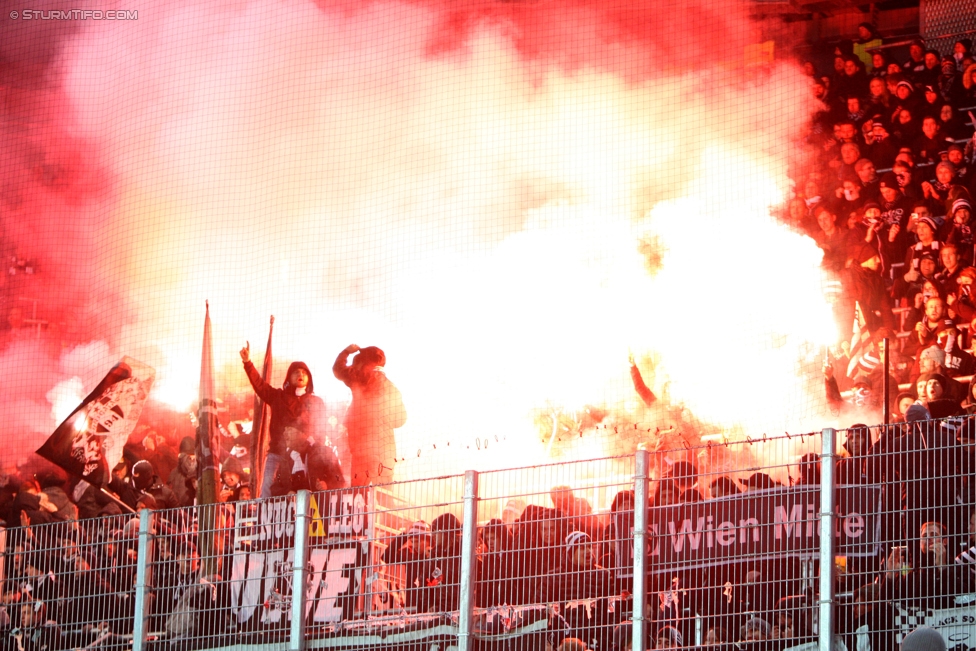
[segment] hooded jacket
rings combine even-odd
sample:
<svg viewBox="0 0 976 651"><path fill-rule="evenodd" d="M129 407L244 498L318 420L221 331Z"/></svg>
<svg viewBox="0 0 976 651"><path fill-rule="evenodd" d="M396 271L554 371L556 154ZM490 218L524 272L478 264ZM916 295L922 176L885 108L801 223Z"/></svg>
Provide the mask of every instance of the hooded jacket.
<svg viewBox="0 0 976 651"><path fill-rule="evenodd" d="M252 362L248 361L244 365L244 369L255 392L271 409L269 454L286 455L291 445L287 428L294 428L307 436L313 435L321 422L324 411L324 402L314 394L314 385L312 375L307 365L302 362L294 362L289 366L284 385L279 389L273 387L264 381ZM295 387L290 386L289 379L295 369L302 369L308 374L309 382L303 395L297 395Z"/></svg>
<svg viewBox="0 0 976 651"><path fill-rule="evenodd" d="M381 349L374 347L362 348L349 366L346 361L355 350L347 347L338 356L333 367L334 376L348 386L352 393L352 400L346 414L345 423L351 457L349 476L351 486L367 485L378 480L392 481L393 469L397 455L394 429L401 427L406 421L406 413L400 392L384 373L385 355Z"/></svg>

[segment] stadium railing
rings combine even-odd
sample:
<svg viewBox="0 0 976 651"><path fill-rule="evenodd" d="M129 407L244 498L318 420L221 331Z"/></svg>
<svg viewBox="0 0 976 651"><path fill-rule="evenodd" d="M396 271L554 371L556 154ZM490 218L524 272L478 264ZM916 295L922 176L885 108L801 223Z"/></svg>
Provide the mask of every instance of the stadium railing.
<svg viewBox="0 0 976 651"><path fill-rule="evenodd" d="M4 589L0 606L0 628L7 639L51 641L46 648L216 649L226 647L264 649L348 648L485 649L556 648L565 637L579 637L588 648L648 648L660 638L685 646L775 639L777 648L876 648L896 644L919 623L931 624L956 648L973 648L974 566L965 564L976 554L976 427L971 416L945 420L684 445L677 449L640 450L628 456L457 475L357 489L290 495L277 498L9 528L2 531Z"/></svg>

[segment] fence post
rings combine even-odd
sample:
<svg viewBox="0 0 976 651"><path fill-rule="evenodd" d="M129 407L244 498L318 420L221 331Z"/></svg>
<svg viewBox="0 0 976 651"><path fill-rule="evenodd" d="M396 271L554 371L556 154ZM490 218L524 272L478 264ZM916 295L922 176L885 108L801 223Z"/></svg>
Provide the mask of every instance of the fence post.
<svg viewBox="0 0 976 651"><path fill-rule="evenodd" d="M633 602L632 613L632 649L644 649L645 631L645 575L647 518L649 494L649 479L648 475L649 461L649 454L647 450L637 450L635 462L634 495L633 564L632 583Z"/></svg>
<svg viewBox="0 0 976 651"><path fill-rule="evenodd" d="M307 570L308 548L309 516L310 494L308 490L300 490L296 496L296 512L295 517L293 571L289 651L301 651L305 646L305 622Z"/></svg>
<svg viewBox="0 0 976 651"><path fill-rule="evenodd" d="M820 555L819 608L819 648L828 651L832 648L833 629L834 549L834 464L836 444L836 429L827 428L822 431L820 505Z"/></svg>
<svg viewBox="0 0 976 651"><path fill-rule="evenodd" d="M139 526L134 608L133 634L132 651L144 651L147 647L147 628L150 606L148 596L151 588L150 584L152 580L151 569L149 565L152 554L153 537L152 524L154 513L148 509L142 509L139 513Z"/></svg>
<svg viewBox="0 0 976 651"><path fill-rule="evenodd" d="M478 472L469 470L465 472L464 484L462 538L458 638L458 651L469 651L474 648L471 633L473 619L476 557L478 501Z"/></svg>

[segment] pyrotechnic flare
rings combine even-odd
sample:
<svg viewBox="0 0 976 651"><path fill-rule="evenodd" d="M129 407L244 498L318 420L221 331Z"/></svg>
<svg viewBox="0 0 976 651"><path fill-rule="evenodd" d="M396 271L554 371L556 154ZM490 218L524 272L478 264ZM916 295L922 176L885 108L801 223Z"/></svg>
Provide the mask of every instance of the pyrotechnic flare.
<svg viewBox="0 0 976 651"><path fill-rule="evenodd" d="M160 399L184 412L193 400L199 325L185 318L206 295L223 306L215 360L232 359L238 340L263 337L267 312L290 324L275 340L276 355L326 365L342 342L369 336L398 360L397 386L410 398L410 421L400 432L398 478L418 478L456 468L496 468L518 463L540 463L549 459L532 423L539 408L574 414L594 405L612 426L646 414L649 432L672 424L678 410L723 433L822 427L822 378L804 352L837 339L823 324L819 248L808 238L779 226L769 212L789 195L788 165L801 165L804 126L818 106L801 71L778 53L753 68L745 52L762 38L745 2L711 0L662 11L658 3L553 2L537 3L348 2L287 0L270 15L262 4L163 2L123 26L74 22L54 37L55 22L7 21L0 54L17 82L3 88L14 118L4 123L6 239L36 261L44 313L64 320L65 348L95 339L144 359L159 370ZM29 367L38 379L2 392L6 436L36 436L54 426L44 394L60 381L85 374L94 362L71 365L23 343L5 350L3 376ZM654 363L655 406L641 409L622 361L628 348ZM552 454L576 457L630 453L636 441L584 435L569 453L557 439ZM240 373L216 367L230 390L247 388ZM456 359L431 364L431 351L454 351ZM24 57L46 32L45 56ZM722 34L721 62L713 55L714 34Z"/></svg>

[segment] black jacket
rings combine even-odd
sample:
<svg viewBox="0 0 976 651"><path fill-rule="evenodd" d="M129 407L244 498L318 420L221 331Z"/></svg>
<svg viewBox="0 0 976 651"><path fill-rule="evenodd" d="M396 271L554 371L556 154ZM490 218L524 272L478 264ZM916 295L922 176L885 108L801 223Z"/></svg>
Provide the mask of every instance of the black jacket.
<svg viewBox="0 0 976 651"><path fill-rule="evenodd" d="M307 435L313 434L320 423L320 417L324 411L324 402L314 394L314 386L311 373L303 362L294 362L289 367L287 377L298 367L308 372L309 382L305 393L299 397L286 381L282 388L274 388L264 381L252 362L248 361L244 365L244 369L255 392L271 409L269 454L286 455L290 447L286 428L294 428Z"/></svg>

